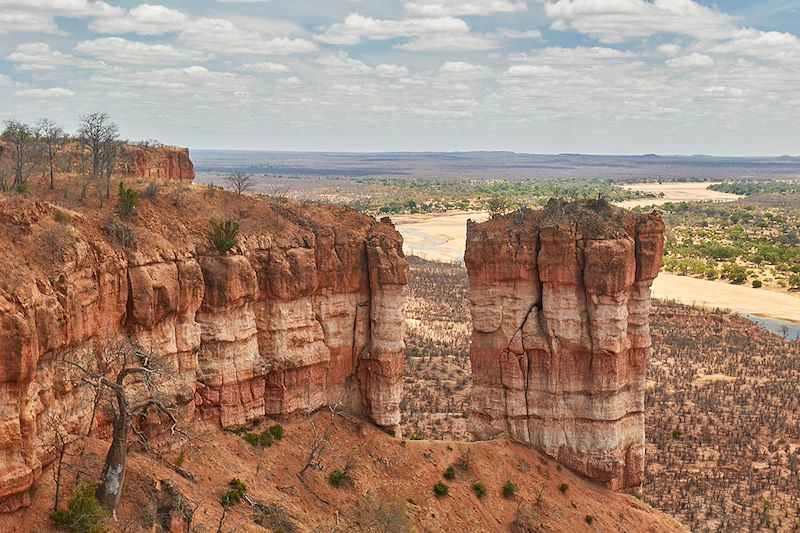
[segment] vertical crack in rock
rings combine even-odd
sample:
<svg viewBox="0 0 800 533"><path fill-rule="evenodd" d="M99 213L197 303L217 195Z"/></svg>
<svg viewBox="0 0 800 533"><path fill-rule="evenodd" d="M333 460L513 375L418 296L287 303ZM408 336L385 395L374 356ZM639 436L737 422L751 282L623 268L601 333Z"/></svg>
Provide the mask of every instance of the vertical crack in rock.
<svg viewBox="0 0 800 533"><path fill-rule="evenodd" d="M663 248L663 223L657 215L640 215L600 202L566 202L553 200L541 211L522 211L477 224L469 223L465 259L469 277L473 327L470 351L474 385L473 412L468 428L477 439L486 439L505 431L518 440L529 442L567 466L613 490L639 490L644 474L644 434L642 410L646 367L651 343L647 331L649 287L659 270ZM509 322L525 293L532 282L536 293L521 324ZM520 376L526 406L518 405L517 382L510 372ZM528 254L531 258L531 269L519 268ZM517 356L516 370L509 366L511 354ZM526 417L524 433L518 429L521 416ZM533 356L547 358L546 364L534 363ZM516 339L523 338L521 356Z"/></svg>

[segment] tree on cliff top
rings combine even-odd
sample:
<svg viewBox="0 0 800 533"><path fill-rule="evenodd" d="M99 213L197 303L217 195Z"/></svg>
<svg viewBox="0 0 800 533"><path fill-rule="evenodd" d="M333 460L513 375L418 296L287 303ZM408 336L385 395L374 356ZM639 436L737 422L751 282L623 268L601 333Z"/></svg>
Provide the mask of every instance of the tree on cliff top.
<svg viewBox="0 0 800 533"><path fill-rule="evenodd" d="M256 180L255 176L241 172L235 172L226 176L225 180L232 189L233 189L240 195L252 188L256 185Z"/></svg>
<svg viewBox="0 0 800 533"><path fill-rule="evenodd" d="M69 139L64 130L53 121L47 118L43 118L36 122L36 134L46 152L47 161L49 173L49 187L52 191L55 187L55 182L54 178L55 172L55 164L60 153L66 145Z"/></svg>
<svg viewBox="0 0 800 533"><path fill-rule="evenodd" d="M18 121L13 120L5 121L5 128L1 136L3 140L8 144L11 155L12 167L14 176L11 187L20 190L23 185L27 183L28 175L33 169L37 161L36 154L36 138L34 130L28 125ZM0 179L0 189L5 191L9 189L9 184L7 184L5 178Z"/></svg>
<svg viewBox="0 0 800 533"><path fill-rule="evenodd" d="M90 150L92 161L92 179L96 181L102 176L104 164L112 153L115 154L118 149L119 133L118 125L110 119L109 114L96 112L81 117L81 124L78 130L78 136L82 145ZM106 198L110 196L110 188L107 184ZM111 180L109 172L106 179Z"/></svg>

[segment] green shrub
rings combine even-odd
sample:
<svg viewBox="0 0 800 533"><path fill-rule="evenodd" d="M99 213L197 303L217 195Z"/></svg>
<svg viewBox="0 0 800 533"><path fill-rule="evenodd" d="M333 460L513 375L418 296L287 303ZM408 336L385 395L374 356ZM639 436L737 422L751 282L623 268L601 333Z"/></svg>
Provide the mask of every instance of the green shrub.
<svg viewBox="0 0 800 533"><path fill-rule="evenodd" d="M96 498L97 485L93 484L82 484L75 495L67 504L66 510L58 510L50 515L50 519L58 528L81 533L106 533L110 530L102 524L109 515Z"/></svg>
<svg viewBox="0 0 800 533"><path fill-rule="evenodd" d="M267 448L272 446L273 442L273 436L269 430L265 430L261 433L257 433L251 432L243 433L242 436L251 446L259 448Z"/></svg>
<svg viewBox="0 0 800 533"><path fill-rule="evenodd" d="M678 428L677 428L672 431L672 438L678 440L676 439L680 439L682 436L682 431Z"/></svg>
<svg viewBox="0 0 800 533"><path fill-rule="evenodd" d="M284 428L280 424L276 424L269 428L269 432L274 439L278 441L282 440L284 433Z"/></svg>
<svg viewBox="0 0 800 533"><path fill-rule="evenodd" d="M125 187L123 183L120 183L118 192L119 202L119 211L121 216L126 218L131 216L134 213L140 202L139 193L133 189Z"/></svg>
<svg viewBox="0 0 800 533"><path fill-rule="evenodd" d="M585 518L585 520L588 525L592 525L594 521L594 517L591 515L587 515Z"/></svg>
<svg viewBox="0 0 800 533"><path fill-rule="evenodd" d="M567 493L569 487L568 484L564 483L563 483L559 486L559 490L562 494L566 494L566 491Z"/></svg>
<svg viewBox="0 0 800 533"><path fill-rule="evenodd" d="M443 475L445 479L450 480L454 480L456 476L456 471L454 465L449 465L451 466L448 466Z"/></svg>
<svg viewBox="0 0 800 533"><path fill-rule="evenodd" d="M330 484L338 489L344 483L347 477L343 471L339 470L335 470L329 475L328 479Z"/></svg>
<svg viewBox="0 0 800 533"><path fill-rule="evenodd" d="M516 495L519 490L519 486L515 484L509 480L502 486L502 493L505 498L511 498Z"/></svg>
<svg viewBox="0 0 800 533"><path fill-rule="evenodd" d="M409 440L414 441L418 441L422 440L422 438L415 434L412 434L409 438Z"/></svg>
<svg viewBox="0 0 800 533"><path fill-rule="evenodd" d="M235 247L238 243L238 236L240 231L240 227L239 223L230 219L219 222L211 219L210 223L212 228L208 235L208 239L218 252L223 254Z"/></svg>
<svg viewBox="0 0 800 533"><path fill-rule="evenodd" d="M633 497L639 500L643 500L643 497L641 493L636 492L632 492L631 495Z"/></svg>
<svg viewBox="0 0 800 533"><path fill-rule="evenodd" d="M175 464L179 467L180 467L184 464L185 460L185 453L184 451L180 451L176 459Z"/></svg>
<svg viewBox="0 0 800 533"><path fill-rule="evenodd" d="M436 497L443 497L448 495L449 491L449 486L445 483L439 480L433 487L433 491Z"/></svg>
<svg viewBox="0 0 800 533"><path fill-rule="evenodd" d="M16 191L21 194L29 193L30 189L30 184L26 182L24 183L19 183L16 187Z"/></svg>
<svg viewBox="0 0 800 533"><path fill-rule="evenodd" d="M243 482L237 478L230 480L228 484L230 490L221 496L220 503L224 508L229 509L239 503L246 493L247 489Z"/></svg>
<svg viewBox="0 0 800 533"><path fill-rule="evenodd" d="M479 499L481 499L486 496L487 492L486 486L479 482L475 482L472 487L473 492L474 492Z"/></svg>
<svg viewBox="0 0 800 533"><path fill-rule="evenodd" d="M753 288L761 288L762 286L762 281L757 279L755 280L753 280L752 285Z"/></svg>

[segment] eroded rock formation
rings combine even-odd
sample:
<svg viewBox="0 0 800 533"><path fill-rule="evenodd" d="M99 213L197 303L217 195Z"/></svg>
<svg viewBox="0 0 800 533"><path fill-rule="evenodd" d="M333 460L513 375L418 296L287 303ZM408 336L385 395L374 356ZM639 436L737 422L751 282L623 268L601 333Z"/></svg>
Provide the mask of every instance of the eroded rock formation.
<svg viewBox="0 0 800 533"><path fill-rule="evenodd" d="M126 145L117 162L117 171L147 179L178 180L193 180L195 176L194 166L190 158L188 148L156 146Z"/></svg>
<svg viewBox="0 0 800 533"><path fill-rule="evenodd" d="M468 223L465 259L469 277L473 329L470 353L473 379L473 412L468 424L476 438L483 439L505 432L518 441L532 444L565 465L615 490L637 490L642 483L644 470L644 390L651 345L649 331L650 287L659 270L662 256L664 223L656 214L639 215L601 202L569 203L553 200L541 211L524 210L479 224Z"/></svg>
<svg viewBox="0 0 800 533"><path fill-rule="evenodd" d="M55 428L71 435L85 434L92 414L93 394L66 360L97 366L117 339L132 337L159 369L156 379L159 393L180 423L201 417L231 428L266 415L288 415L342 400L389 431L398 433L402 387L404 318L403 293L408 271L400 236L388 220L379 222L343 207L272 203L262 199L228 196L211 206L201 192L194 192L177 208L166 200L143 204L133 221L120 221L109 206L105 211L72 212L43 203L14 199L14 206L0 198L0 370L0 509L11 510L26 504L27 492L53 454L52 441ZM238 246L225 256L212 251L205 236L212 213L219 218L246 217ZM149 435L169 431L171 423L154 410L135 422ZM102 435L108 423L99 411L96 434Z"/></svg>

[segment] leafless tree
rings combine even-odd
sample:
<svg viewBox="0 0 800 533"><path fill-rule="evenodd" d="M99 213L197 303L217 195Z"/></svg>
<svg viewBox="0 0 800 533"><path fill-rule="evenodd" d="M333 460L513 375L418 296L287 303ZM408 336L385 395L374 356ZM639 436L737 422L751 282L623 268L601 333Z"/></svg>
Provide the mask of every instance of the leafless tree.
<svg viewBox="0 0 800 533"><path fill-rule="evenodd" d="M234 172L225 177L225 180L230 187L236 191L239 196L255 186L257 182L255 176L242 172Z"/></svg>
<svg viewBox="0 0 800 533"><path fill-rule="evenodd" d="M68 137L62 128L53 121L47 118L42 118L36 124L36 134L46 152L47 162L49 173L49 184L50 190L54 190L55 186L55 165L59 155L68 142Z"/></svg>
<svg viewBox="0 0 800 533"><path fill-rule="evenodd" d="M97 494L98 500L114 514L119 503L123 488L128 448L127 443L133 417L141 415L152 405L172 421L172 433L176 432L177 421L170 411L160 400L152 378L157 372L151 365L151 358L129 339L115 344L110 344L104 349L102 359L99 365L91 365L85 361L63 360L67 366L78 370L81 381L95 390L95 401L89 428L90 433L99 402L110 392L111 415L113 428L111 445L107 453ZM148 393L143 397L132 392L130 382L126 383L126 379L136 375ZM106 375L114 375L114 379L109 379Z"/></svg>
<svg viewBox="0 0 800 533"><path fill-rule="evenodd" d="M101 175L103 169L104 153L110 150L116 150L116 144L119 138L119 132L118 125L110 119L109 114L96 112L81 117L81 124L78 130L78 136L83 146L89 149L91 153L92 163L92 179L98 181ZM106 192L110 193L110 189Z"/></svg>
<svg viewBox="0 0 800 533"><path fill-rule="evenodd" d="M36 138L35 133L31 127L21 122L14 120L5 121L5 128L2 134L2 138L8 145L11 153L12 167L14 176L11 187L17 188L26 183L28 179L28 175L36 164ZM9 186L3 178L0 182L0 187L4 190L8 190Z"/></svg>
<svg viewBox="0 0 800 533"><path fill-rule="evenodd" d="M105 192L105 197L110 199L111 181L114 169L116 165L117 159L122 150L123 143L116 139L109 139L103 146L101 153L101 162L102 164L101 173L105 182L106 189Z"/></svg>
<svg viewBox="0 0 800 533"><path fill-rule="evenodd" d="M45 421L53 436L53 441L50 446L56 457L56 462L53 471L53 476L55 488L53 510L56 511L60 508L62 479L65 463L65 459L72 454L69 453L69 447L80 439L80 436L71 435L63 429L61 422L52 416L48 416Z"/></svg>

